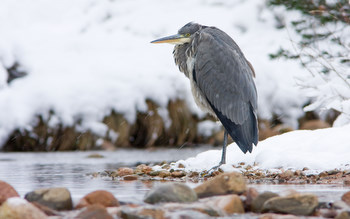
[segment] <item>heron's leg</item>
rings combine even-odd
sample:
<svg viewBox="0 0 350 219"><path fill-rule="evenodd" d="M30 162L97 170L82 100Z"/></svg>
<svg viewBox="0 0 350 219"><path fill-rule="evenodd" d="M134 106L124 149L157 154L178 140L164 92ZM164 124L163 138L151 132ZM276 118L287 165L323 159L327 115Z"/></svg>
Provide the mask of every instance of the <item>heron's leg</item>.
<svg viewBox="0 0 350 219"><path fill-rule="evenodd" d="M224 134L224 139L222 151L222 155L220 163L216 166L212 167L208 172L209 175L212 171L213 171L218 169L221 165L226 163L226 151L227 143L228 133L225 129Z"/></svg>
<svg viewBox="0 0 350 219"><path fill-rule="evenodd" d="M224 134L224 139L222 151L222 155L221 162L220 160L219 166L221 166L221 165L226 163L226 151L227 143L228 133L225 129Z"/></svg>

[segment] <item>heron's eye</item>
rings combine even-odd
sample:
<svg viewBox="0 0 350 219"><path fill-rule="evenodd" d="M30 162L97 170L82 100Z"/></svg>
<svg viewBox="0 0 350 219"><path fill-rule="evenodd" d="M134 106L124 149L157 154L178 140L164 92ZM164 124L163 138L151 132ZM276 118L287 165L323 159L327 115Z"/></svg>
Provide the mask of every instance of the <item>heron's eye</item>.
<svg viewBox="0 0 350 219"><path fill-rule="evenodd" d="M186 37L190 37L191 34L190 33L186 33L185 35Z"/></svg>

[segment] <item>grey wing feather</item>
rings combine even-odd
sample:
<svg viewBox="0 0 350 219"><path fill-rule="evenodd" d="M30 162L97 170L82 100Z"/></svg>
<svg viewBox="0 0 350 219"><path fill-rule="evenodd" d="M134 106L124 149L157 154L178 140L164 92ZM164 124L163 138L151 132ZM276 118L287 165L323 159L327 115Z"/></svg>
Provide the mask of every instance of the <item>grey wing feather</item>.
<svg viewBox="0 0 350 219"><path fill-rule="evenodd" d="M227 129L234 129L230 135L235 135L234 132L239 132L240 137L235 137L234 141L242 141L245 149L240 146L243 151L247 150L251 151L251 143L257 144L257 126L256 122L257 100L257 94L255 85L253 81L253 77L254 73L250 65L237 45L228 35L216 28L206 28L200 34L198 40L194 67L198 86L203 93L225 127ZM232 123L223 121L229 119Z"/></svg>
<svg viewBox="0 0 350 219"><path fill-rule="evenodd" d="M196 55L195 69L198 86L208 99L215 107L232 121L238 124L242 124L246 120L250 106L251 104L256 114L257 104L257 93L252 77L254 73L239 48L230 37L220 30L212 28L207 28L201 32L197 48Z"/></svg>

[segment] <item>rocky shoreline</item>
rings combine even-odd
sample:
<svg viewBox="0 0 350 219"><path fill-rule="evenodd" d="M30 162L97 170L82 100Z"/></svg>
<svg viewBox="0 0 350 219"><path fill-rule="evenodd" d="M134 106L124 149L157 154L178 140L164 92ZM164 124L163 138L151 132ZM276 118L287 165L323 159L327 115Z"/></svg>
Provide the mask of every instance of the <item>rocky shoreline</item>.
<svg viewBox="0 0 350 219"><path fill-rule="evenodd" d="M312 175L305 174L308 170L293 171L289 170L269 175L258 174L247 171L243 174L238 172L224 173L218 171L214 172L209 176L202 173L188 173L182 170L155 170L151 167L143 164L134 169L125 167L114 171L107 171L103 173L91 173L91 177L111 177L115 180L162 180L166 181L155 186L146 194L142 203L126 203L118 201L111 192L103 190L97 190L86 195L73 205L70 191L66 188L44 188L28 192L22 199L13 187L4 181L0 181L0 219L51 218L49 219L78 218L86 219L99 218L155 218L159 219L168 218L215 218L219 217L240 218L316 218L350 218L350 192L343 194L340 200L332 202L320 202L315 194L299 193L295 191L286 191L279 194L268 191L259 193L251 184L263 180L278 183L342 183L349 186L349 171L343 171L335 170ZM192 189L182 181L197 181L199 185Z"/></svg>

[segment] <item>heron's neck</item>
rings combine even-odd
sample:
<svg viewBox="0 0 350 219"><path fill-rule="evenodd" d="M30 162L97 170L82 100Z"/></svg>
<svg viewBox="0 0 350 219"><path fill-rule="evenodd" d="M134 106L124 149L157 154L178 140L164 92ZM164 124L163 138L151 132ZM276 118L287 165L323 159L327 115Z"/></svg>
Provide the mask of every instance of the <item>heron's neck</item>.
<svg viewBox="0 0 350 219"><path fill-rule="evenodd" d="M177 45L174 47L173 56L174 54L174 59L176 64L179 68L180 71L184 73L188 78L189 76L189 75L187 63L187 59L188 59L186 51L190 47L191 43L184 43L186 44Z"/></svg>

